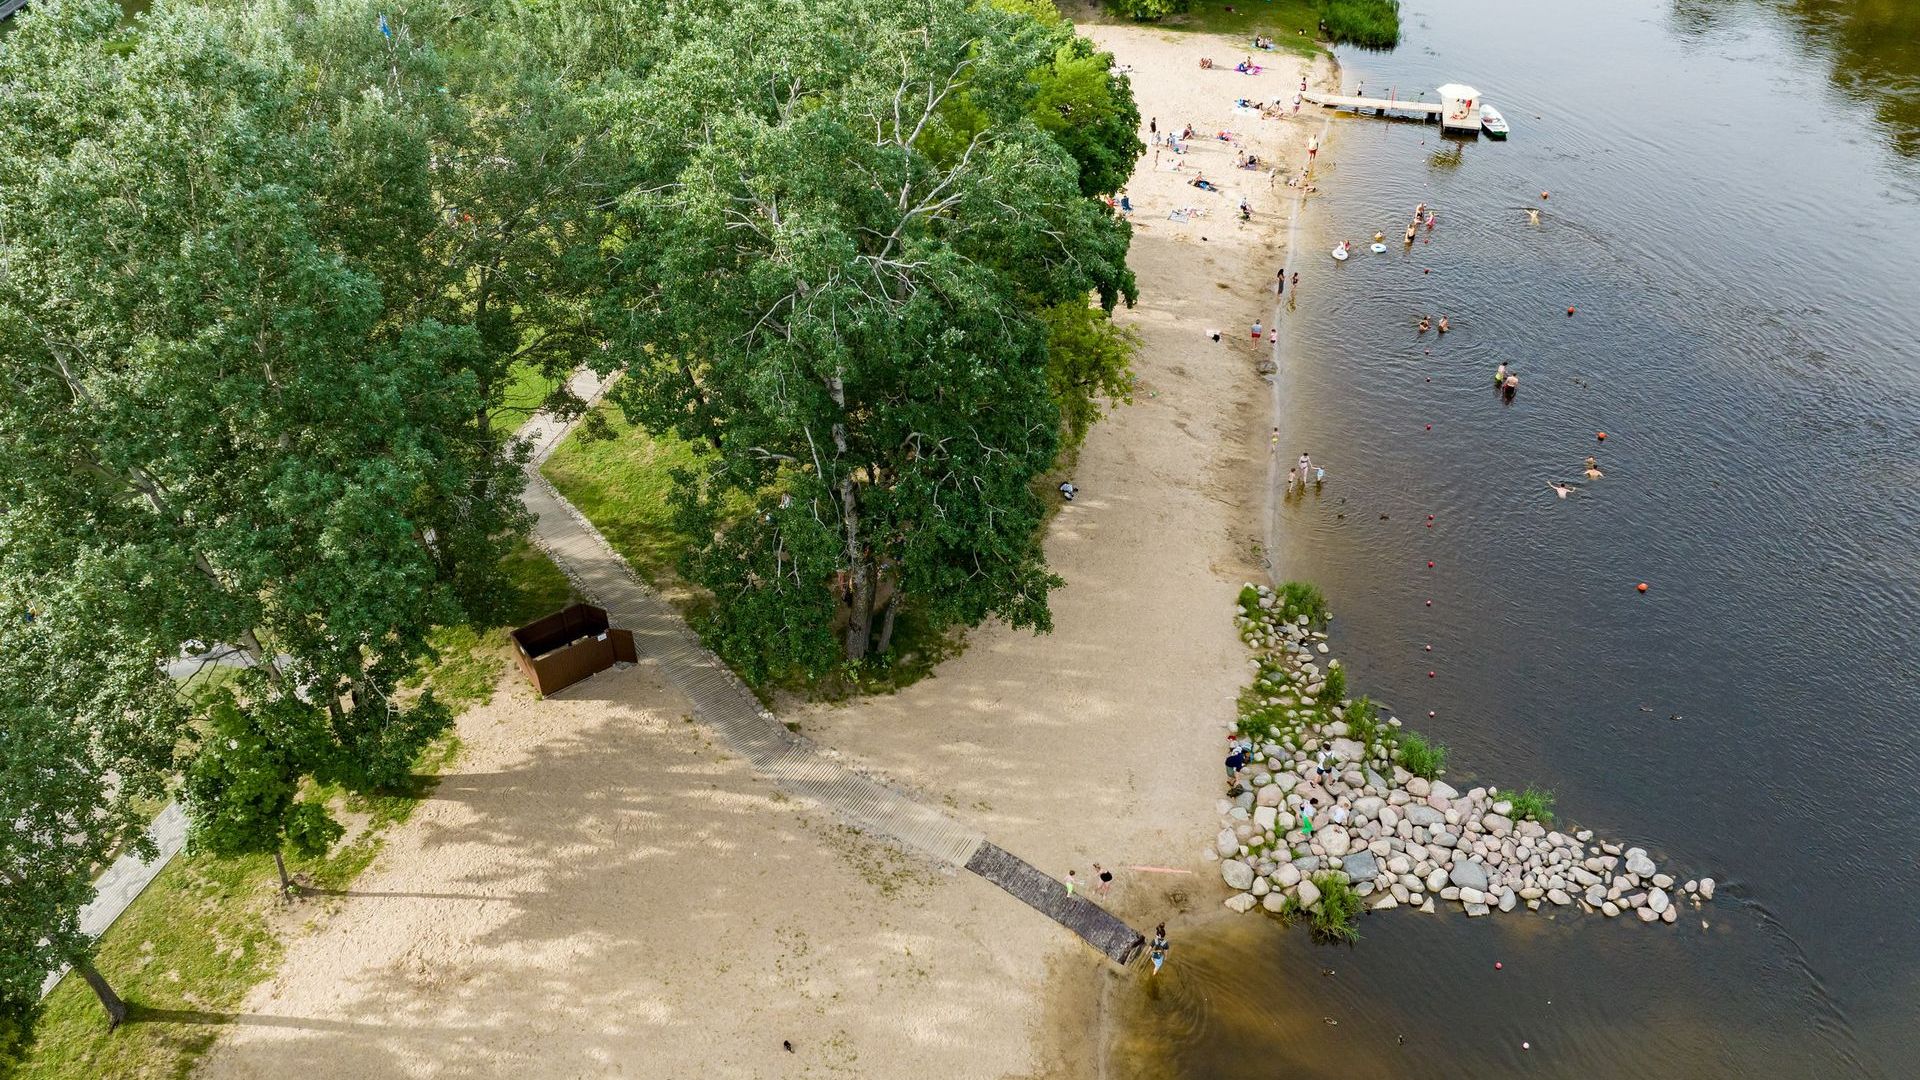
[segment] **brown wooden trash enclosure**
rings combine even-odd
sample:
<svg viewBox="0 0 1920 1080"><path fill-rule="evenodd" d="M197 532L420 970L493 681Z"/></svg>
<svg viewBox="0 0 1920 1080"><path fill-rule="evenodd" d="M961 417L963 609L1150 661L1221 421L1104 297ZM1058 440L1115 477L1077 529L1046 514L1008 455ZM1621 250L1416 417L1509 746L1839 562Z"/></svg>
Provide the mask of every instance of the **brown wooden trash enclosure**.
<svg viewBox="0 0 1920 1080"><path fill-rule="evenodd" d="M637 662L637 655L631 631L611 627L606 610L587 604L576 604L511 632L516 661L535 687L544 697L613 666L617 662Z"/></svg>

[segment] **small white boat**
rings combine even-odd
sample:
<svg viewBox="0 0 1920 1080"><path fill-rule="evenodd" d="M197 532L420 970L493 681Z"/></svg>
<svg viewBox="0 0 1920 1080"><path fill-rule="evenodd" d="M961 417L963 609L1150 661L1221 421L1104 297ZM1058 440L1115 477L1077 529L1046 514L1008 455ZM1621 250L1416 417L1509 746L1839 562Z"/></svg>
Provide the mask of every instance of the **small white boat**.
<svg viewBox="0 0 1920 1080"><path fill-rule="evenodd" d="M1507 138L1510 132L1510 127L1502 114L1492 106L1483 104L1480 109L1481 119L1481 126L1491 139L1502 140Z"/></svg>
<svg viewBox="0 0 1920 1080"><path fill-rule="evenodd" d="M1348 258L1348 248L1345 242L1336 246L1331 251L1331 256L1337 260L1344 261Z"/></svg>

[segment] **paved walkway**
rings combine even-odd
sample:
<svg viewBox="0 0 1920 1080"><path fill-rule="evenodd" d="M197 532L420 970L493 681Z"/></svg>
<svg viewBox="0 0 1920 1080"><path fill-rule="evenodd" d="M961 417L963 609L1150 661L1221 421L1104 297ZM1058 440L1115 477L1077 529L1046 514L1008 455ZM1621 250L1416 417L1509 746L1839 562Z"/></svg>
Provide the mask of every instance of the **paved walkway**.
<svg viewBox="0 0 1920 1080"><path fill-rule="evenodd" d="M152 860L143 860L130 853L122 855L95 882L96 896L78 913L81 931L95 937L104 933L184 846L187 825L185 815L178 803L170 803L154 819L146 832L158 850ZM55 987L68 970L63 967L46 978L41 991L43 997Z"/></svg>
<svg viewBox="0 0 1920 1080"><path fill-rule="evenodd" d="M1075 932L1112 960L1125 965L1138 953L1143 936L1084 897L1068 897L1062 884L989 842L975 829L847 764L832 750L787 730L719 659L713 655L665 600L638 580L631 568L590 522L556 492L537 470L571 426L543 414L530 419L520 436L533 450L523 502L537 516L533 537L582 593L607 610L612 624L632 630L639 653L657 662L663 675L690 699L700 720L715 730L727 745L787 793L814 804L867 834L885 837L947 865L975 872ZM605 387L589 373L578 373L571 386L582 399L595 402Z"/></svg>

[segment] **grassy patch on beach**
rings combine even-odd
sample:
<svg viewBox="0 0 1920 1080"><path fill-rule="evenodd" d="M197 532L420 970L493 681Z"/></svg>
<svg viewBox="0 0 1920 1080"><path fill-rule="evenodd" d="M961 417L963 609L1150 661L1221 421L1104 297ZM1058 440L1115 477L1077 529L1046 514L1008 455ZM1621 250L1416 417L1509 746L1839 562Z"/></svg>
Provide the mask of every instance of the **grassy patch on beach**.
<svg viewBox="0 0 1920 1080"><path fill-rule="evenodd" d="M129 1021L111 1033L95 996L79 977L65 978L49 997L33 1044L18 1063L0 1062L0 1074L25 1080L79 1080L96 1077L182 1077L238 1015L235 1011L251 987L272 974L284 953L283 932L318 913L309 906L348 888L377 855L393 825L404 822L458 754L459 742L451 733L430 746L417 763L414 790L371 797L324 789L315 793L330 803L350 831L325 857L307 860L288 853L288 867L307 895L290 906L280 899L271 855L230 858L184 853L174 859L100 940L96 966L129 1004ZM507 627L563 605L573 594L561 573L537 550L523 546L503 563L511 588L502 626L440 628L434 638L441 655L420 677L457 710L488 701L504 664L500 654Z"/></svg>
<svg viewBox="0 0 1920 1080"><path fill-rule="evenodd" d="M1447 751L1445 747L1410 731L1401 731L1395 753L1395 761L1410 773L1430 781L1436 779L1444 770Z"/></svg>
<svg viewBox="0 0 1920 1080"><path fill-rule="evenodd" d="M1399 0L1320 0L1320 16L1330 40L1372 49L1391 49L1399 42Z"/></svg>
<svg viewBox="0 0 1920 1080"><path fill-rule="evenodd" d="M1392 48L1399 36L1399 6L1396 0L1107 0L1106 9L1117 17L1177 29L1245 38L1249 44L1256 34L1271 38L1277 48L1312 57L1321 51L1323 22L1326 28L1324 40L1373 48Z"/></svg>
<svg viewBox="0 0 1920 1080"><path fill-rule="evenodd" d="M1531 820L1550 827L1554 817L1552 810L1555 798L1551 791L1529 785L1524 791L1511 797L1514 817L1519 820Z"/></svg>
<svg viewBox="0 0 1920 1080"><path fill-rule="evenodd" d="M1309 925L1314 936L1319 940L1349 943L1359 940L1356 922L1364 910L1364 900L1343 874L1326 871L1315 875L1311 879L1320 893L1320 901L1309 914Z"/></svg>

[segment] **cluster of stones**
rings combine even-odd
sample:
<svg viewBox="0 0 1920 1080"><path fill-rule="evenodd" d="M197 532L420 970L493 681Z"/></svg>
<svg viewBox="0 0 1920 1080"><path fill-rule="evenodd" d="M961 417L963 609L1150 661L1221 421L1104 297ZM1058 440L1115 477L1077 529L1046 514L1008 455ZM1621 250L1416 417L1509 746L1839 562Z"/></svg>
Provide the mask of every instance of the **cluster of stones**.
<svg viewBox="0 0 1920 1080"><path fill-rule="evenodd" d="M1225 904L1236 911L1284 911L1290 899L1310 911L1321 901L1315 878L1332 872L1379 910L1411 905L1431 913L1439 902L1458 902L1469 916L1526 908L1575 906L1614 917L1629 913L1643 922L1676 923L1682 902L1698 905L1714 896L1713 878L1677 882L1657 868L1644 849L1595 840L1590 830L1566 834L1515 816L1514 803L1494 787L1475 787L1463 793L1443 781L1415 776L1391 760L1401 722L1389 716L1367 744L1350 737L1346 716L1352 702L1321 703L1326 677L1316 659L1328 653L1325 636L1304 617L1282 618L1271 590L1253 585L1258 603L1244 601L1238 621L1242 637L1261 654L1252 662L1259 673L1242 709L1266 727L1242 776L1248 788L1216 805L1223 825L1207 858L1220 860L1221 877L1235 893ZM1321 803L1311 837L1299 827L1300 808L1316 795ZM1350 809L1344 826L1330 822L1330 801L1344 799ZM1330 750L1332 775L1322 778L1314 772L1320 750Z"/></svg>

